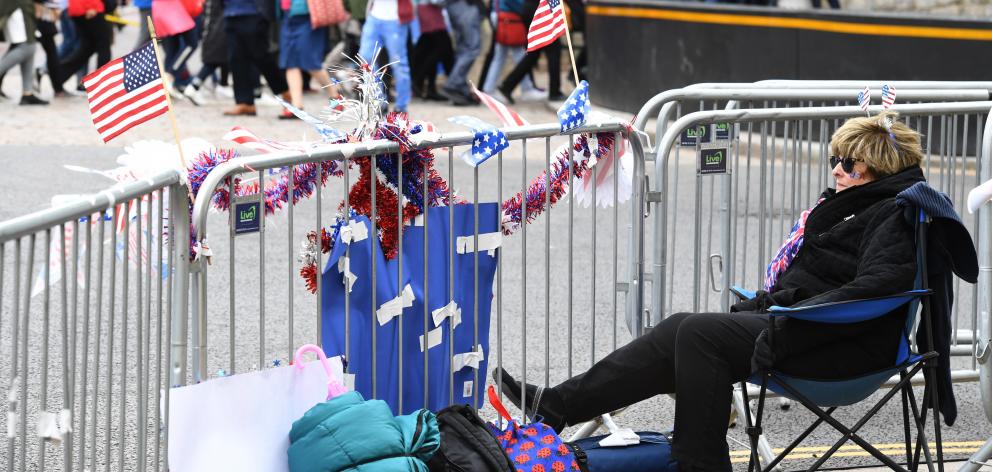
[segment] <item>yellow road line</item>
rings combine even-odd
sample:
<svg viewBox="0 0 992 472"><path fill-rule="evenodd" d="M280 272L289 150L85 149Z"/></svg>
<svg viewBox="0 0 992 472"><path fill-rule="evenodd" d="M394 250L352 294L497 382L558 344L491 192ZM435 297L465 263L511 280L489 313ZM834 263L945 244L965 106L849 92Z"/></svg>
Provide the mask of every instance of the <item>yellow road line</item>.
<svg viewBox="0 0 992 472"><path fill-rule="evenodd" d="M590 15L639 18L686 22L810 30L849 34L965 40L984 41L992 41L992 30L988 29L879 24L858 23L828 20L757 15L714 13L706 12L618 6L590 5L586 9Z"/></svg>
<svg viewBox="0 0 992 472"><path fill-rule="evenodd" d="M943 442L943 453L970 454L975 452L985 443L982 441L964 441L960 442ZM812 446L808 447L797 447L789 454L785 460L792 460L815 459L828 450L831 446ZM905 445L900 443L874 444L882 453L895 458L903 457L905 453ZM840 448L832 457L867 457L871 455L856 445L848 445ZM749 461L750 450L737 450L730 452L732 463L745 463ZM777 453L783 452L784 448L778 448L773 451ZM935 449L935 443L929 443L931 450Z"/></svg>

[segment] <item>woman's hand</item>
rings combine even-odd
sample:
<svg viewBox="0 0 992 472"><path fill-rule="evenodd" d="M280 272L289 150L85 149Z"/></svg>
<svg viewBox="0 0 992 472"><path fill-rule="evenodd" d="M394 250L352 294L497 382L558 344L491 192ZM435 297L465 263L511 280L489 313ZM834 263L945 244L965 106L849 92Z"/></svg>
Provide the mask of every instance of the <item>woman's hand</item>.
<svg viewBox="0 0 992 472"><path fill-rule="evenodd" d="M91 19L95 17L98 13L96 10L92 9L88 9L85 13L85 18L87 19Z"/></svg>

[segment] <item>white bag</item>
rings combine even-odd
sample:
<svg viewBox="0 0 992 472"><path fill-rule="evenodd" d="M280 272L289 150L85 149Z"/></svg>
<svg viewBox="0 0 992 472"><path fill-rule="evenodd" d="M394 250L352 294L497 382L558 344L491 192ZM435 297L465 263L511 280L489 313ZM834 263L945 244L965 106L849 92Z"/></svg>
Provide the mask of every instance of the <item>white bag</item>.
<svg viewBox="0 0 992 472"><path fill-rule="evenodd" d="M23 14L22 9L18 8L9 16L4 26L4 37L9 44L16 44L26 42L27 38L26 27Z"/></svg>
<svg viewBox="0 0 992 472"><path fill-rule="evenodd" d="M288 471L289 432L293 422L299 419L313 406L326 400L328 393L328 377L318 360L304 364L302 371L292 365L214 379L195 385L170 389L169 470L173 472L204 471ZM342 363L339 357L327 359L336 378L342 378Z"/></svg>

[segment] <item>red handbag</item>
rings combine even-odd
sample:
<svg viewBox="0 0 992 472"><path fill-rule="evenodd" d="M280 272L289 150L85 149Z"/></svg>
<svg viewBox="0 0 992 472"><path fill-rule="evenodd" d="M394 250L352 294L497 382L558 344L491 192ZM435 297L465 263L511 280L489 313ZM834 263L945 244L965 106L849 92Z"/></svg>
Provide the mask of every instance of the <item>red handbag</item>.
<svg viewBox="0 0 992 472"><path fill-rule="evenodd" d="M311 23L312 28L316 28L343 23L349 19L349 14L345 9L342 0L307 0Z"/></svg>
<svg viewBox="0 0 992 472"><path fill-rule="evenodd" d="M182 0L183 5L185 9L191 18L195 18L199 16L203 12L204 0Z"/></svg>
<svg viewBox="0 0 992 472"><path fill-rule="evenodd" d="M507 11L499 11L497 15L497 23L495 36L497 43L507 46L516 47L527 45L527 32L521 17L515 13Z"/></svg>

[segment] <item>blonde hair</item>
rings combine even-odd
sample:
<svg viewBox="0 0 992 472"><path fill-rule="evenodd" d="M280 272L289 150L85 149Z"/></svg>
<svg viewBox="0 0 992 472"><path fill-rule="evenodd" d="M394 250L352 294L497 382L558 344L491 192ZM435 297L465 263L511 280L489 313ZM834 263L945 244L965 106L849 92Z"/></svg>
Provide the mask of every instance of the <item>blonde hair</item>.
<svg viewBox="0 0 992 472"><path fill-rule="evenodd" d="M911 166L918 166L923 158L920 134L905 124L897 120L898 113L887 111L876 116L852 118L847 120L832 136L831 151L834 156L862 160L877 178L897 173Z"/></svg>

